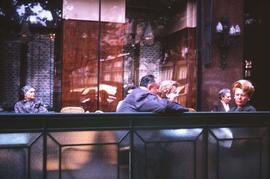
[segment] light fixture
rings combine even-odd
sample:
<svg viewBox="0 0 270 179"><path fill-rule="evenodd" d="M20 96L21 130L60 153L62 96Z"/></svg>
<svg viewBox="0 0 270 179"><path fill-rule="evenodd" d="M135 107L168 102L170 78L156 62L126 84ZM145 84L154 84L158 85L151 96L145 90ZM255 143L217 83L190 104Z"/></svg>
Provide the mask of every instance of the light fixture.
<svg viewBox="0 0 270 179"><path fill-rule="evenodd" d="M240 36L241 32L240 27L237 23L237 25L229 25L228 18L226 17L222 17L220 21L217 23L216 28L216 32L218 35L218 46L220 50L220 65L223 70L227 65L227 63L226 61L228 56L229 48L231 47L232 43L235 38L236 37Z"/></svg>
<svg viewBox="0 0 270 179"><path fill-rule="evenodd" d="M245 59L245 74L244 72L245 79L247 79L251 77L252 75L252 70L253 66L252 61L251 59L247 59L246 61Z"/></svg>

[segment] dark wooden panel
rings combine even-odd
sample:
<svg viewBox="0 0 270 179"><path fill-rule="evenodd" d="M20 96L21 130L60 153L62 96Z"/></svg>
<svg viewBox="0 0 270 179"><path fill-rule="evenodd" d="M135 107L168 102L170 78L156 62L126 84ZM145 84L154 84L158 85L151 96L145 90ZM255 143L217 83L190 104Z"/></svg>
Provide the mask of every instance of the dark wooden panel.
<svg viewBox="0 0 270 179"><path fill-rule="evenodd" d="M201 101L202 111L208 111L212 110L214 102L218 100L218 91L223 88L231 88L232 83L237 80L243 78L243 36L242 34L234 40L232 46L228 49L227 66L224 70L220 68L220 50L218 47L218 36L215 31L215 27L220 19L225 16L228 17L230 25L234 25L239 24L242 31L243 29L244 16L243 9L243 0L236 1L232 0L225 1L221 0L218 0L214 2L213 22L212 27L212 44L210 44L212 49L211 58L211 65L202 67L202 87L201 94L202 98Z"/></svg>
<svg viewBox="0 0 270 179"><path fill-rule="evenodd" d="M161 68L164 75L168 75L165 71L171 70L172 74L172 80L178 81L182 85L186 85L186 89L183 95L181 95L178 102L189 107L196 108L196 81L197 77L196 72L197 67L195 49L196 51L196 29L192 28L186 28L166 37L165 42L167 45L167 49L164 50L167 51L168 57L164 63ZM163 79L167 79L171 77L166 77L160 77Z"/></svg>

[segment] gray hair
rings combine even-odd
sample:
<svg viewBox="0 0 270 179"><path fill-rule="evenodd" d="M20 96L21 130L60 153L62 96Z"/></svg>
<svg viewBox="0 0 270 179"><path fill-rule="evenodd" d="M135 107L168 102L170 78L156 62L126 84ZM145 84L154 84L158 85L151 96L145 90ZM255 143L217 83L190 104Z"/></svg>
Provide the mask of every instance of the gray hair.
<svg viewBox="0 0 270 179"><path fill-rule="evenodd" d="M226 88L224 88L220 90L218 94L219 95L219 99L220 99L225 96L226 93L231 93L230 89Z"/></svg>
<svg viewBox="0 0 270 179"><path fill-rule="evenodd" d="M31 89L33 88L33 87L29 85L24 85L26 86L22 87L22 89L21 89L24 95Z"/></svg>

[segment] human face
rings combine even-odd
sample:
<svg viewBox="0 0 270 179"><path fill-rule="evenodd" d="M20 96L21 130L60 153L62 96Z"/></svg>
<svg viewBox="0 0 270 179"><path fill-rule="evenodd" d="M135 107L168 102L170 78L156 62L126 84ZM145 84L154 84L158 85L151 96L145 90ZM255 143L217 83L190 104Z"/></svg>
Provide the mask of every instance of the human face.
<svg viewBox="0 0 270 179"><path fill-rule="evenodd" d="M221 96L221 100L226 104L229 104L231 100L231 94L229 93L224 93L226 94L222 97Z"/></svg>
<svg viewBox="0 0 270 179"><path fill-rule="evenodd" d="M28 90L25 95L25 99L27 100L31 100L35 99L35 94L36 96L35 90L36 89L32 88Z"/></svg>
<svg viewBox="0 0 270 179"><path fill-rule="evenodd" d="M152 83L148 85L148 89L151 93L156 94L158 94L159 90L159 84L157 83Z"/></svg>
<svg viewBox="0 0 270 179"><path fill-rule="evenodd" d="M237 107L241 107L245 105L249 100L250 99L248 95L245 93L244 93L242 89L238 88L235 89L234 99L237 106Z"/></svg>

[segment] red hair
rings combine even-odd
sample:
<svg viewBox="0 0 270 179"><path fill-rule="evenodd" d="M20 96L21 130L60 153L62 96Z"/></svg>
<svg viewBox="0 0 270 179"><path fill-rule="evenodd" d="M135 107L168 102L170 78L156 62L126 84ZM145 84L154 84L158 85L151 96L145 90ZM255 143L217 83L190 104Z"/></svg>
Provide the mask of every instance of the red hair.
<svg viewBox="0 0 270 179"><path fill-rule="evenodd" d="M255 89L251 82L247 80L241 79L243 80L239 80L233 83L232 88L234 94L236 88L238 88L242 89L244 93L245 93L250 97L252 96L255 91Z"/></svg>

